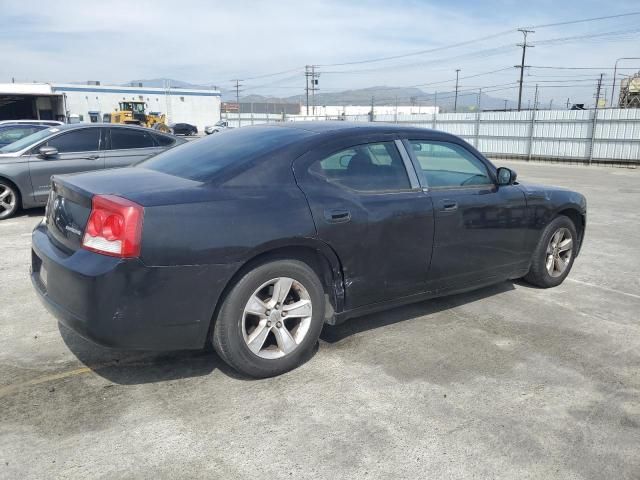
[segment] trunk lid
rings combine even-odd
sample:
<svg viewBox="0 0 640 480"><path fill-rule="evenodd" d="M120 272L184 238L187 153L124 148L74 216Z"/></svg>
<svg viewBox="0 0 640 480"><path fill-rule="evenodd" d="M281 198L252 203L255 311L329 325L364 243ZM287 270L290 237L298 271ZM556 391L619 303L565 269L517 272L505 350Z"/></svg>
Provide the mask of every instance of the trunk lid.
<svg viewBox="0 0 640 480"><path fill-rule="evenodd" d="M45 220L49 237L54 244L63 250L71 253L80 248L86 224L90 215L93 195L114 195L128 199L145 207L182 201L185 197L181 194L188 190L192 193L188 197L190 201L196 201L204 195L206 189L199 189L203 183L143 168L129 167L117 169L58 176L52 177L52 186L45 214ZM203 195L193 195L194 189Z"/></svg>

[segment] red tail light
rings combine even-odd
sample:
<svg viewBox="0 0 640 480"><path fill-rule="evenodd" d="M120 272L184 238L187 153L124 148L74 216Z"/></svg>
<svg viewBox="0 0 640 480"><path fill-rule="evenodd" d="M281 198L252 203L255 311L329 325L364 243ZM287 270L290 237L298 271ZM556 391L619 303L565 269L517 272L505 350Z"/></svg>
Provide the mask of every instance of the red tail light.
<svg viewBox="0 0 640 480"><path fill-rule="evenodd" d="M92 200L92 209L85 230L82 245L85 249L106 255L124 258L138 257L140 253L143 218L143 207L127 199L111 195L95 195Z"/></svg>

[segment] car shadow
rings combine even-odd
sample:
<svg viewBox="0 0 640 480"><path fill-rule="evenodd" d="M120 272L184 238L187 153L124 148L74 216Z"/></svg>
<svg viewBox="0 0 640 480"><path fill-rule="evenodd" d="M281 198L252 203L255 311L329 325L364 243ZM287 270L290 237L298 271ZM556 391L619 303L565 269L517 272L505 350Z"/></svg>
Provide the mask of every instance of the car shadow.
<svg viewBox="0 0 640 480"><path fill-rule="evenodd" d="M31 218L44 217L45 207L36 207L38 208L26 209L21 209L16 212L13 218Z"/></svg>
<svg viewBox="0 0 640 480"><path fill-rule="evenodd" d="M58 327L63 340L69 349L81 362L95 373L111 382L121 385L133 385L163 382L187 378L204 377L217 370L234 379L246 381L253 379L237 372L226 364L212 349L166 352L148 352L121 350L102 347L84 339L71 330L59 323ZM352 319L338 326L325 325L319 340L330 344L335 344L352 335L420 317L434 314L452 308L484 299L514 289L514 282L508 281L471 292L428 300ZM305 362L312 358L319 349L318 342L305 360Z"/></svg>
<svg viewBox="0 0 640 480"><path fill-rule="evenodd" d="M372 330L419 317L431 315L459 306L477 301L515 289L513 280L500 283L469 292L460 294L435 298L419 302L373 314L350 319L338 326L325 325L320 337L322 341L332 344L337 343L352 335L366 331Z"/></svg>
<svg viewBox="0 0 640 480"><path fill-rule="evenodd" d="M133 385L162 382L190 378L206 376L217 370L230 377L240 380L249 380L250 378L241 375L230 367L211 349L162 352L120 350L100 346L84 339L60 323L57 324L63 340L69 349L81 362L95 373L114 383L122 385Z"/></svg>

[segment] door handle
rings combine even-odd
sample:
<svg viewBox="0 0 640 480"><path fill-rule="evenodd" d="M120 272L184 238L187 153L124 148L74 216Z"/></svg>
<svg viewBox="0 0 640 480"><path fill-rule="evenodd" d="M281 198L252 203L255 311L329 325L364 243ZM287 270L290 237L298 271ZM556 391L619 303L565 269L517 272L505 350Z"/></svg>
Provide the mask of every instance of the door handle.
<svg viewBox="0 0 640 480"><path fill-rule="evenodd" d="M350 221L351 215L349 211L345 209L334 209L330 210L324 210L325 221L332 223L344 223Z"/></svg>
<svg viewBox="0 0 640 480"><path fill-rule="evenodd" d="M100 156L98 155L90 155L86 157L87 159L92 160L96 160L100 158Z"/></svg>
<svg viewBox="0 0 640 480"><path fill-rule="evenodd" d="M440 203L441 210L447 212L457 211L458 206L457 202L456 202L452 200L442 200Z"/></svg>

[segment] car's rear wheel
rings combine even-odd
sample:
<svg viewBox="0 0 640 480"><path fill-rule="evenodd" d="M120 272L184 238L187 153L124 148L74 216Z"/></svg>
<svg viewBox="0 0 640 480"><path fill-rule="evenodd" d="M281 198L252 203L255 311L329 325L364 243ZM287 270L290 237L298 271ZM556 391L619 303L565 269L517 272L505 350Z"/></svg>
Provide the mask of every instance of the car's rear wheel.
<svg viewBox="0 0 640 480"><path fill-rule="evenodd" d="M574 261L578 238L574 223L567 216L557 216L544 230L533 255L530 269L524 279L531 284L544 288L554 287L562 283L569 273Z"/></svg>
<svg viewBox="0 0 640 480"><path fill-rule="evenodd" d="M240 372L253 377L268 377L277 375L297 367L307 359L318 339L324 320L324 293L322 285L314 271L304 263L296 260L277 260L260 265L246 272L233 287L224 300L214 325L212 342L215 349L225 362Z"/></svg>
<svg viewBox="0 0 640 480"><path fill-rule="evenodd" d="M0 220L3 220L12 216L16 213L19 207L19 195L16 188L11 184L0 179Z"/></svg>

